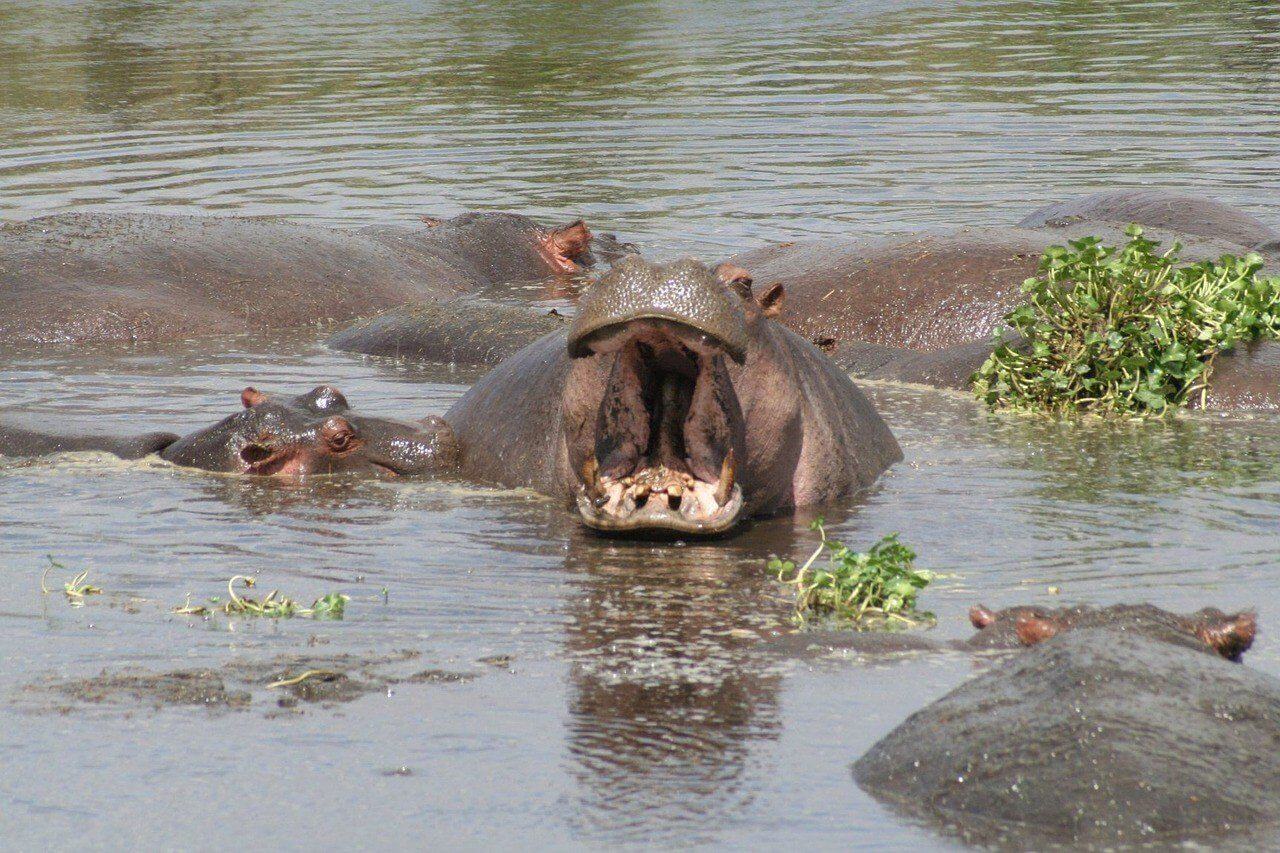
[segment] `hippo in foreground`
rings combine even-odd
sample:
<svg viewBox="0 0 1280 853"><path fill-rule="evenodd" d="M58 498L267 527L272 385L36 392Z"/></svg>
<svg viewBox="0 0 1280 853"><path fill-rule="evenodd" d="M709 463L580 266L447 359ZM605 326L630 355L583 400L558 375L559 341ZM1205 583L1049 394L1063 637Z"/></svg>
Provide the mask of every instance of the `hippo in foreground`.
<svg viewBox="0 0 1280 853"><path fill-rule="evenodd" d="M868 487L902 454L899 445L869 400L819 351L776 321L785 291L776 285L757 295L747 272L730 264L711 269L689 258L661 266L629 255L587 291L570 326L547 335L508 359L473 386L444 416L458 438L462 473L470 479L527 487L573 502L586 525L604 531L664 530L680 533L720 533L749 517L838 500Z"/></svg>
<svg viewBox="0 0 1280 853"><path fill-rule="evenodd" d="M410 226L384 226L347 230L258 219L137 214L65 214L0 225L0 336L7 343L76 343L106 341L173 341L200 335L288 328L329 321L343 321L396 306L480 291L513 282L537 281L570 274L634 248L608 237L595 238L581 220L559 228L547 228L523 216L503 213L474 213Z"/></svg>
<svg viewBox="0 0 1280 853"><path fill-rule="evenodd" d="M278 400L250 387L241 392L242 410L210 426L182 436L164 431L131 436L57 434L12 424L0 424L0 456L36 456L75 451L103 451L129 460L155 454L176 465L229 474L290 477L343 473L382 476L416 476L446 473L456 464L456 451L451 432L441 419L433 416L413 423L361 415L351 411L345 396L332 386L323 385L296 397Z"/></svg>
<svg viewBox="0 0 1280 853"><path fill-rule="evenodd" d="M1253 641L1256 623L1251 613L1229 615L1210 609L1182 617L1146 605L1103 608L976 610L970 616L995 648L1016 643L1033 647L959 687L902 723L853 765L854 780L873 796L901 811L976 844L1026 849L1058 844L1089 847L1220 842L1223 832L1275 832L1280 808L1280 681L1234 663Z"/></svg>

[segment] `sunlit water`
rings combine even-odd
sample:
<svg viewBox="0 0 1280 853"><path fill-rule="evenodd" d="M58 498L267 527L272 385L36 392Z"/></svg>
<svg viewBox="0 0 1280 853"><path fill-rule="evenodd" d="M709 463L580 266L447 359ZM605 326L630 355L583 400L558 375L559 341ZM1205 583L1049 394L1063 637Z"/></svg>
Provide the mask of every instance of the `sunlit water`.
<svg viewBox="0 0 1280 853"><path fill-rule="evenodd" d="M0 830L10 845L214 847L267 839L274 846L709 844L924 848L950 843L887 814L852 785L848 764L905 716L965 678L976 665L960 656L815 660L770 654L753 639L786 620L785 604L762 570L766 556L811 548L806 517L769 520L716 544L626 544L583 535L560 505L529 494L450 483L323 483L299 489L94 457L0 466L0 693ZM716 255L775 239L1013 221L1034 204L1114 184L1200 189L1272 219L1280 180L1280 14L1267 2L906 2L778 4L58 2L11 2L0 10L0 210L8 218L84 208L266 214L345 225L474 208L514 209L553 219L581 215L661 253ZM862 545L899 530L928 567L949 574L924 595L944 637L964 637L970 603L1150 601L1174 609L1257 606L1264 634L1248 665L1280 673L1280 659L1265 632L1280 621L1275 535L1280 519L1280 421L1206 417L1146 426L1055 425L985 415L962 396L870 385L907 455L862 503L827 511L835 536ZM292 392L335 381L361 411L399 415L443 412L475 375L330 353L306 334L165 348L57 350L0 364L0 406L121 431L198 427L233 410L243 384ZM317 650L376 653L416 649L425 664L479 674L471 683L407 685L334 709L268 720L268 699L241 713L139 709L53 712L27 684L127 665L167 669ZM345 621L232 622L173 616L172 606L217 595L240 572L303 600L330 590L353 595ZM108 593L77 609L39 591L46 553L63 563L50 585L85 567ZM511 654L509 670L477 661Z"/></svg>

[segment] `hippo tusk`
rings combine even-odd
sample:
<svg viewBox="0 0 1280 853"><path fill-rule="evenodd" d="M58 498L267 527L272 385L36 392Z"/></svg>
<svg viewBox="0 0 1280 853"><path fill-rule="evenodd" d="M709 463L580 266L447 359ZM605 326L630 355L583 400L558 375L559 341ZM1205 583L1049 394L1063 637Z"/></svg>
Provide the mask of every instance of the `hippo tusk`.
<svg viewBox="0 0 1280 853"><path fill-rule="evenodd" d="M735 483L735 465L734 452L732 447L726 455L722 464L719 481L713 497L718 505L722 506L726 504L733 490Z"/></svg>
<svg viewBox="0 0 1280 853"><path fill-rule="evenodd" d="M584 487L587 496L596 507L602 506L607 497L604 492L603 485L599 477L599 464L595 456L590 456L582 465L580 472Z"/></svg>

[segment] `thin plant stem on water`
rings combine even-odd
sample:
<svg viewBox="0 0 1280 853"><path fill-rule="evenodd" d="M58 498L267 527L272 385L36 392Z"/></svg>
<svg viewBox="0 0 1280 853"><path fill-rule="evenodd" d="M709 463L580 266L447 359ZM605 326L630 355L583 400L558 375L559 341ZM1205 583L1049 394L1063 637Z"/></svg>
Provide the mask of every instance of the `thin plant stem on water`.
<svg viewBox="0 0 1280 853"><path fill-rule="evenodd" d="M174 608L173 612L183 615L205 616L217 611L233 616L272 618L291 618L297 616L319 619L344 619L346 604L351 597L340 593L330 593L316 599L310 607L304 607L294 600L280 594L279 590L273 590L260 600L237 592L237 584L246 590L255 588L256 578L238 574L229 579L227 586L228 596L225 601L213 597L207 605L193 604L188 596L184 604Z"/></svg>
<svg viewBox="0 0 1280 853"><path fill-rule="evenodd" d="M83 606L87 597L93 595L100 595L104 591L100 588L89 584L87 580L89 574L88 570L84 570L69 580L63 583L63 592L71 605L77 607ZM53 592L46 585L47 575L55 568L61 571L68 571L67 567L54 559L52 555L47 555L48 564L41 575L40 584L42 594L47 595Z"/></svg>

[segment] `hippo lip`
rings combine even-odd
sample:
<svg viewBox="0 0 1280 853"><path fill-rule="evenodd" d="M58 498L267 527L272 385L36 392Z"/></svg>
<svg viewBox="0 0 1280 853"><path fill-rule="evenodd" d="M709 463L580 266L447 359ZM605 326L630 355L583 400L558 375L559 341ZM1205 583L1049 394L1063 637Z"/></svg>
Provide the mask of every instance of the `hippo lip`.
<svg viewBox="0 0 1280 853"><path fill-rule="evenodd" d="M693 534L713 534L727 531L741 519L745 497L736 470L743 442L739 404L725 366L725 348L691 328L668 321L645 321L614 332L603 349L603 357L613 357L609 379L598 410L593 453L580 464L575 498L581 518L590 527L605 531L662 530Z"/></svg>

